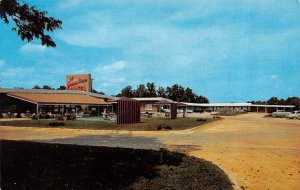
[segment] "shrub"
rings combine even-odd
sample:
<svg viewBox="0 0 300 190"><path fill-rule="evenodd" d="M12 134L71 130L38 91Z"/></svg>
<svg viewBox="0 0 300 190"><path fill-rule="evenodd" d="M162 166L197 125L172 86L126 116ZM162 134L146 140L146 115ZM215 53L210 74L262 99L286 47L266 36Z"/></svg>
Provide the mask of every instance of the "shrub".
<svg viewBox="0 0 300 190"><path fill-rule="evenodd" d="M162 125L159 125L157 128L157 130L162 130L163 129Z"/></svg>
<svg viewBox="0 0 300 190"><path fill-rule="evenodd" d="M163 128L166 130L172 130L172 127L168 125Z"/></svg>
<svg viewBox="0 0 300 190"><path fill-rule="evenodd" d="M62 126L66 125L62 122L52 122L48 124L50 125L48 126Z"/></svg>

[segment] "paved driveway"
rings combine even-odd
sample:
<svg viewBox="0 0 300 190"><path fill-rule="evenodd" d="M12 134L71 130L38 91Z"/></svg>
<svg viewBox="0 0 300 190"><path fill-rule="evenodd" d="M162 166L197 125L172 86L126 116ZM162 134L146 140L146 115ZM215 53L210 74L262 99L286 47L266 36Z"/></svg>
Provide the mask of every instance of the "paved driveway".
<svg viewBox="0 0 300 190"><path fill-rule="evenodd" d="M125 131L102 131L75 129L23 128L0 126L0 139L23 140L29 140L56 143L54 142L102 146L115 146L135 148L150 148L154 149L163 148L184 152L191 155L209 160L216 164L224 170L232 181L236 184L235 189L245 188L250 189L300 189L300 120L290 120L279 118L263 118L263 114L250 113L244 115L229 117L219 121L201 127L180 131L157 131L151 132L137 131L133 132Z"/></svg>

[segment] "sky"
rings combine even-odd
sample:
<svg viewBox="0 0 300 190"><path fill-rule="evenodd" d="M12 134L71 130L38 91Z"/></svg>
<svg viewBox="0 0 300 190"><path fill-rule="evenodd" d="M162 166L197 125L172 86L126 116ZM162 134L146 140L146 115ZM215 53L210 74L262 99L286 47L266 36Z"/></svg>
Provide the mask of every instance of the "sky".
<svg viewBox="0 0 300 190"><path fill-rule="evenodd" d="M100 1L90 0L26 0L30 5L34 5L40 10L46 10L49 16L62 20L62 29L49 34L57 44L57 48L48 48L41 46L38 40L29 43L22 41L15 32L11 31L12 24L6 25L0 19L0 88L12 88L16 87L31 88L35 85L49 85L56 88L65 84L67 74L75 74L88 73L92 74L94 89L104 92L108 95L114 95L120 92L123 87L130 85L134 88L140 84L154 82L156 87L161 86L166 87L176 83L193 89L196 94L207 97L210 102L244 102L254 100L267 100L271 97L285 98L295 96L300 96L300 2L296 0L186 0L179 1L151 0L104 0Z"/></svg>

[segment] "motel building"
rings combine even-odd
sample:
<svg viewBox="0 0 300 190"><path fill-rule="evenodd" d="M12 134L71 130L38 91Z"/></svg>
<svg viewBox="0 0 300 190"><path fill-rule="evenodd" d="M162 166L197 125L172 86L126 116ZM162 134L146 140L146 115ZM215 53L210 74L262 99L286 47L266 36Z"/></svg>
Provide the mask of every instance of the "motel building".
<svg viewBox="0 0 300 190"><path fill-rule="evenodd" d="M231 111L237 111L254 112L271 113L278 110L293 111L293 110L295 106L293 105L262 105L247 103L198 103L180 102L176 102L169 99L164 98L160 97L149 97L145 98L132 98L140 102L140 109L141 113L152 112L160 112L161 109L169 108L171 104L176 103L179 110L180 109L184 109L191 110L195 112L204 111L210 112Z"/></svg>
<svg viewBox="0 0 300 190"><path fill-rule="evenodd" d="M127 99L93 93L92 92L92 79L90 74L79 74L75 75L66 75L66 90L27 89L22 89L0 88L0 117L16 117L19 113L22 117L26 116L28 117L32 114L50 113L52 114L61 115L71 113L84 117L85 116L100 116L102 113L107 112L114 114L121 113L125 117L132 114L129 110L133 107L138 106L139 113L156 113L166 109L170 110L172 117L170 118L176 118L176 110L201 111L213 112L242 110L248 112L260 112L269 113L279 110L292 111L294 107L293 105L259 105L248 103L200 103L176 102L166 98L158 97L151 97ZM125 121L124 118L119 120Z"/></svg>
<svg viewBox="0 0 300 190"><path fill-rule="evenodd" d="M74 113L78 116L101 116L104 110L113 113L117 113L118 104L117 106L118 97L107 96L86 91L72 90L56 90L34 89L18 89L0 88L0 113L3 117L10 113L12 117L18 113L23 115L27 115L45 113L59 114ZM235 111L257 112L270 113L279 110L292 111L294 107L293 105L259 105L248 103L199 103L177 102L161 97L147 97L145 98L131 98L134 100L138 101L140 113L156 113L160 112L164 109L169 109L175 105L176 109L189 110L195 112L205 111L206 112Z"/></svg>

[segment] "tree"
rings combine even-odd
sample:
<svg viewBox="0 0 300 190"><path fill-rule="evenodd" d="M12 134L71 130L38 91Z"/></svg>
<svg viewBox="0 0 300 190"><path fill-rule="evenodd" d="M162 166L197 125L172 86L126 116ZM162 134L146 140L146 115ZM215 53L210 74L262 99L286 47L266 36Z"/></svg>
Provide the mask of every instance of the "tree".
<svg viewBox="0 0 300 190"><path fill-rule="evenodd" d="M54 89L50 86L48 85L43 85L42 89L50 90Z"/></svg>
<svg viewBox="0 0 300 190"><path fill-rule="evenodd" d="M271 97L267 102L268 105L278 105L279 103L279 101L277 97Z"/></svg>
<svg viewBox="0 0 300 190"><path fill-rule="evenodd" d="M157 96L155 86L153 82L151 83L148 82L146 85L147 86L146 93L146 97L156 97Z"/></svg>
<svg viewBox="0 0 300 190"><path fill-rule="evenodd" d="M181 85L175 84L171 86L167 86L166 89L163 87L159 87L157 91L153 82L151 83L147 82L146 86L143 84L138 85L136 90L132 89L132 87L128 86L122 89L121 93L120 93L116 96L120 97L123 96L131 98L132 97L162 97L170 99L174 101L181 102L203 103L207 103L209 102L207 98L203 96L198 96L194 93L192 89L188 87L188 88L184 89Z"/></svg>
<svg viewBox="0 0 300 190"><path fill-rule="evenodd" d="M267 101L252 101L249 103L256 104L260 104L277 105L294 105L296 110L300 108L300 98L298 97L288 97L286 100L282 99L279 100L277 97L272 97Z"/></svg>
<svg viewBox="0 0 300 190"><path fill-rule="evenodd" d="M168 98L174 101L182 101L183 99L184 93L184 89L181 85L175 84L170 87L168 87L166 88L166 92L167 98Z"/></svg>
<svg viewBox="0 0 300 190"><path fill-rule="evenodd" d="M288 97L285 101L286 105L294 105L295 107L295 109L300 109L300 98L298 97Z"/></svg>
<svg viewBox="0 0 300 190"><path fill-rule="evenodd" d="M105 95L105 93L101 91L98 91L94 89L92 89L92 93L97 93L98 94Z"/></svg>
<svg viewBox="0 0 300 190"><path fill-rule="evenodd" d="M137 88L134 93L134 97L147 97L147 95L146 88L144 84L140 84Z"/></svg>
<svg viewBox="0 0 300 190"><path fill-rule="evenodd" d="M197 96L196 99L196 103L209 103L209 101L206 97L202 96Z"/></svg>
<svg viewBox="0 0 300 190"><path fill-rule="evenodd" d="M130 86L127 86L120 91L122 92L117 95L119 97L124 97L122 96L130 98L134 97L133 90L132 91L132 86L128 85Z"/></svg>
<svg viewBox="0 0 300 190"><path fill-rule="evenodd" d="M62 85L58 88L56 89L58 90L66 90L66 86Z"/></svg>
<svg viewBox="0 0 300 190"><path fill-rule="evenodd" d="M164 97L165 99L166 95L166 92L164 88L165 87L159 87L157 91L157 96L160 97Z"/></svg>
<svg viewBox="0 0 300 190"><path fill-rule="evenodd" d="M184 92L184 95L182 101L185 102L189 102L196 103L196 98L197 96L193 92L191 88L187 87Z"/></svg>
<svg viewBox="0 0 300 190"><path fill-rule="evenodd" d="M47 17L47 11L41 11L37 10L35 6L30 6L24 0L21 5L17 0L0 0L0 18L3 19L5 24L9 24L10 21L14 21L15 25L12 29L14 32L15 30L22 40L26 40L29 42L35 38L41 40L41 44L50 47L56 47L55 43L49 35L45 34L46 31L51 32L57 29L61 29L62 21L54 19L53 17Z"/></svg>
<svg viewBox="0 0 300 190"><path fill-rule="evenodd" d="M38 85L36 85L31 89L40 89L42 88Z"/></svg>
<svg viewBox="0 0 300 190"><path fill-rule="evenodd" d="M266 105L267 104L266 101L251 101L249 102L249 101L247 102L253 104L257 104Z"/></svg>

